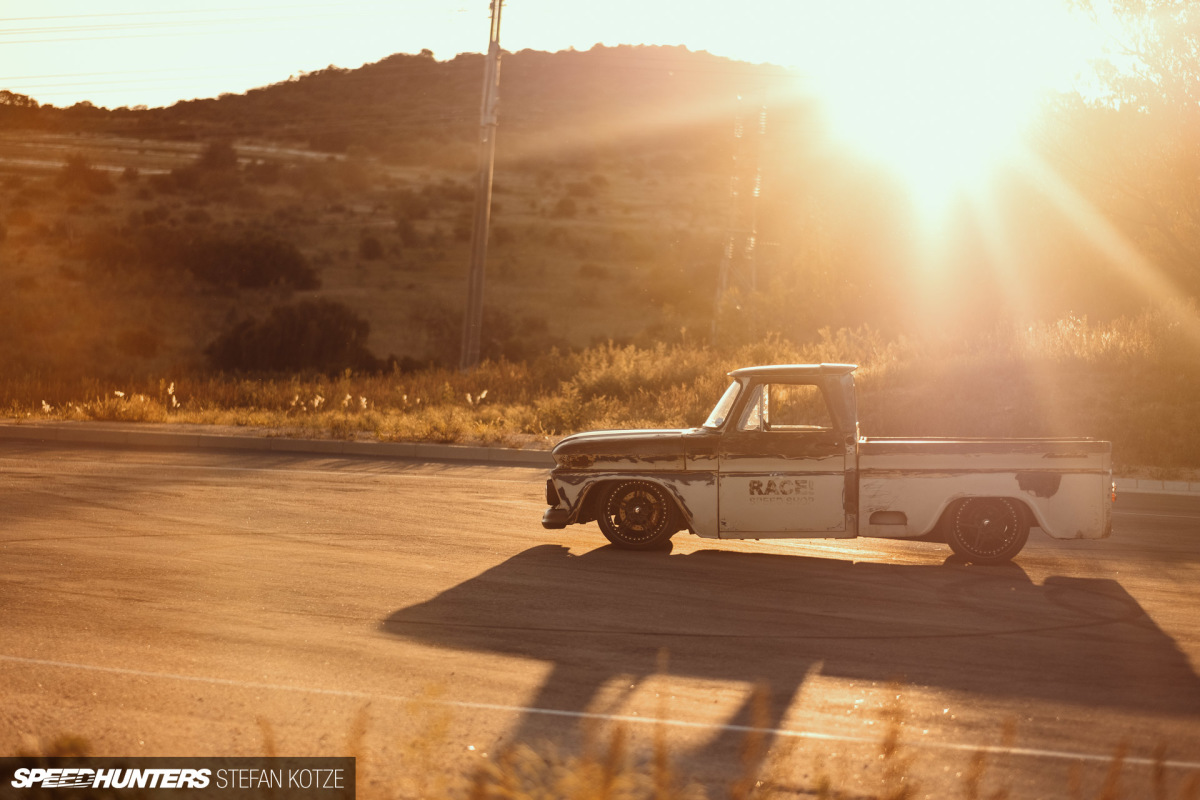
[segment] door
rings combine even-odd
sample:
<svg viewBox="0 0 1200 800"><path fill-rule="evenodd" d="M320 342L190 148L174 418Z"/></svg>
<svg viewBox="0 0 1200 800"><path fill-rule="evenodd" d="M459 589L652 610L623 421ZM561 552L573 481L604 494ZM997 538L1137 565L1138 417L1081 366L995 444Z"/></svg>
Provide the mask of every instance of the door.
<svg viewBox="0 0 1200 800"><path fill-rule="evenodd" d="M737 422L721 438L717 494L720 538L754 538L849 537L845 501L847 459L853 457L853 440L837 429L820 385L793 382L752 385Z"/></svg>

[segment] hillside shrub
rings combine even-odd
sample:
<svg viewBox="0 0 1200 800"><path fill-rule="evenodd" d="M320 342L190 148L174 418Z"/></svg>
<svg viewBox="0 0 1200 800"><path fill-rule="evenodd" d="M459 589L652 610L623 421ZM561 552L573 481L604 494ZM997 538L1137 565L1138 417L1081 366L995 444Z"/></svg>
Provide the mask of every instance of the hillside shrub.
<svg viewBox="0 0 1200 800"><path fill-rule="evenodd" d="M147 359L155 357L158 352L161 335L158 331L143 327L122 330L117 337L117 347L119 351L127 355Z"/></svg>
<svg viewBox="0 0 1200 800"><path fill-rule="evenodd" d="M320 282L308 261L294 244L262 233L251 231L237 238L203 235L181 243L179 255L183 265L199 280L221 287L255 288L288 287L300 290L319 289Z"/></svg>
<svg viewBox="0 0 1200 800"><path fill-rule="evenodd" d="M265 319L246 318L232 325L204 350L213 368L228 372L291 373L315 372L331 375L347 370L374 372L382 368L382 362L371 354L366 345L370 330L370 324L342 303L321 299L276 306Z"/></svg>
<svg viewBox="0 0 1200 800"><path fill-rule="evenodd" d="M429 197L404 188L392 196L392 204L395 210L398 221L402 219L406 221L428 219L433 209Z"/></svg>
<svg viewBox="0 0 1200 800"><path fill-rule="evenodd" d="M609 278L611 274L610 270L605 266L592 262L585 262L579 266L578 274L581 279L602 280Z"/></svg>
<svg viewBox="0 0 1200 800"><path fill-rule="evenodd" d="M551 216L555 218L572 218L576 216L577 212L577 205L572 197L563 197L557 201L551 212Z"/></svg>
<svg viewBox="0 0 1200 800"><path fill-rule="evenodd" d="M581 182L571 182L566 185L566 191L569 196L579 198L593 198L597 195L596 187L593 183L579 181Z"/></svg>
<svg viewBox="0 0 1200 800"><path fill-rule="evenodd" d="M520 361L533 359L555 346L565 348L567 343L552 334L545 320L540 317L528 315L515 316L500 308L485 306L481 328L480 351L482 359L497 361L501 360ZM415 318L431 345L432 363L443 365L456 364L459 358L463 329L463 309L431 304L416 314Z"/></svg>
<svg viewBox="0 0 1200 800"><path fill-rule="evenodd" d="M257 231L228 235L181 230L157 224L132 229L120 228L93 233L82 240L78 249L81 256L93 266L110 273L138 270L172 271L184 268L200 281L223 289L244 288L281 288L308 290L320 288L320 280L307 259L294 244Z"/></svg>
<svg viewBox="0 0 1200 800"><path fill-rule="evenodd" d="M199 169L193 166L179 167L172 170L169 175L177 191L192 192L196 190L200 187L202 179L202 174Z"/></svg>
<svg viewBox="0 0 1200 800"><path fill-rule="evenodd" d="M475 191L471 185L458 182L448 178L444 178L436 184L427 184L421 189L421 194L440 203L464 203L474 201Z"/></svg>
<svg viewBox="0 0 1200 800"><path fill-rule="evenodd" d="M360 240L359 247L359 256L366 260L380 260L384 255L384 247L380 240L375 236L367 235Z"/></svg>
<svg viewBox="0 0 1200 800"><path fill-rule="evenodd" d="M396 230L402 244L406 247L417 247L424 244L424 238L410 219L403 217L399 217L395 220Z"/></svg>
<svg viewBox="0 0 1200 800"><path fill-rule="evenodd" d="M95 194L110 194L116 191L116 187L111 178L108 174L96 168L82 155L74 154L67 157L66 162L59 175L59 184L64 187L82 189Z"/></svg>
<svg viewBox="0 0 1200 800"><path fill-rule="evenodd" d="M211 170L215 171L236 169L238 165L238 155L232 144L226 141L211 142L199 156L195 165L202 170Z"/></svg>
<svg viewBox="0 0 1200 800"><path fill-rule="evenodd" d="M151 174L148 178L149 185L154 191L160 194L175 194L180 190L175 180L174 173Z"/></svg>
<svg viewBox="0 0 1200 800"><path fill-rule="evenodd" d="M245 168L246 175L258 184L270 186L280 183L283 172L283 165L278 161L261 160L249 165Z"/></svg>

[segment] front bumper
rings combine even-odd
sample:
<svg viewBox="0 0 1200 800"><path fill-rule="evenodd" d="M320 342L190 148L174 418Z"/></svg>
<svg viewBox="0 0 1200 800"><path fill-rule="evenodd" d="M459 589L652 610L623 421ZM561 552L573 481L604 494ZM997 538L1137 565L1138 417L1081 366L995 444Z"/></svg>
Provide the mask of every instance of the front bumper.
<svg viewBox="0 0 1200 800"><path fill-rule="evenodd" d="M547 529L563 529L568 525L569 510L556 507L550 507L544 513L542 523L543 527Z"/></svg>

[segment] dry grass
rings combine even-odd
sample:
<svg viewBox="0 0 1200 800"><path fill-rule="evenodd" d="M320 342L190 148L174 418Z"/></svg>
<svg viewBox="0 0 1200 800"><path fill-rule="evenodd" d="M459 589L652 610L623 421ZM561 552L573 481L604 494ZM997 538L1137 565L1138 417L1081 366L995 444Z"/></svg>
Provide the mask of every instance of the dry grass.
<svg viewBox="0 0 1200 800"><path fill-rule="evenodd" d="M817 339L800 345L772 337L750 345L720 349L702 345L621 346L610 343L571 353L552 352L526 362L490 362L468 373L444 369L376 375L263 379L177 376L120 382L27 375L5 376L0 386L0 413L12 419L192 423L266 428L291 436L546 447L563 434L589 429L699 425L724 386L726 370L751 364L838 361L857 363L861 428L866 435L990 436L1086 435L1113 440L1115 463L1127 473L1140 465L1155 465L1155 477L1173 477L1200 466L1200 349L1166 318L1150 313L1100 326L1076 317L953 343L890 339L871 329L821 331Z"/></svg>
<svg viewBox="0 0 1200 800"><path fill-rule="evenodd" d="M907 712L900 687L892 686L896 698L877 711L883 730L873 761L825 751L794 738L772 742L767 739L767 688L756 687L752 701L758 718L741 744L739 766L730 780L706 783L685 773L676 762L665 725L656 724L650 744L637 744L628 727L618 723L602 729L596 722L584 724L579 752L572 752L552 743L512 743L490 758L485 753L458 763L446 762L453 722L437 688L429 688L404 709L414 732L399 746L398 761L386 763L371 758L369 703L355 714L345 739L344 754L356 758L357 796L371 798L418 798L456 800L780 800L803 797L821 800L909 800L934 796L959 797L969 800L1006 800L1014 794L1011 786L989 775L990 758L983 749L972 754L956 786L944 787L931 795L923 783L941 763L931 752L915 750L905 742ZM1127 745L1118 744L1103 774L1086 777L1079 763L1071 768L1061 797L1077 800L1194 800L1200 797L1200 773L1169 775L1165 745L1156 748L1149 776L1127 777ZM83 737L66 735L44 741L29 739L16 755L32 763L51 757L87 757L93 746ZM263 756L279 755L272 723L259 718ZM1015 746L1015 730L1009 724L1002 735L1004 746Z"/></svg>

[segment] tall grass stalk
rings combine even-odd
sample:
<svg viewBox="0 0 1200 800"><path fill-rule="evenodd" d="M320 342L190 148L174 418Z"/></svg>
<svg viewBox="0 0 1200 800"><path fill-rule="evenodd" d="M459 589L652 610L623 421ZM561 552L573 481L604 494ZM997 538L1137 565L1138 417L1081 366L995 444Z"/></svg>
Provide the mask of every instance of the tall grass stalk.
<svg viewBox="0 0 1200 800"><path fill-rule="evenodd" d="M905 746L901 735L907 711L898 698L879 712L884 726L874 767L851 758L857 772L852 779L845 769L830 769L826 754L813 751L809 769L802 775L795 741L768 743L761 730L751 730L743 742L739 771L729 783L707 785L678 771L663 725L657 728L648 753L635 744L625 725L615 724L603 735L585 731L583 748L574 754L554 744L511 743L495 757L452 763L445 758L451 741L449 720L434 691L407 707L417 722L413 733L400 744L398 761L370 760L368 706L358 709L346 737L345 754L356 758L358 795L366 800L418 797L436 800L712 800L719 798L759 800L811 797L821 800L902 800L925 796L917 782L921 774L914 752ZM1060 796L1081 800L1141 800L1141 779L1126 792L1122 787L1127 747L1123 743L1115 749L1104 776L1093 792L1085 790L1081 764L1073 765ZM14 755L33 767L48 758L93 756L92 743L78 735L63 735L44 740L32 739ZM983 784L989 761L986 752L973 753L957 787L951 786L946 796L977 800L1003 800L1012 794L1006 785L985 792ZM1149 777L1154 800L1196 800L1200 795L1200 773L1177 776L1172 791L1165 767L1165 748L1154 751L1158 763ZM272 723L259 718L263 757L280 756ZM765 717L768 697L758 688L753 701Z"/></svg>

